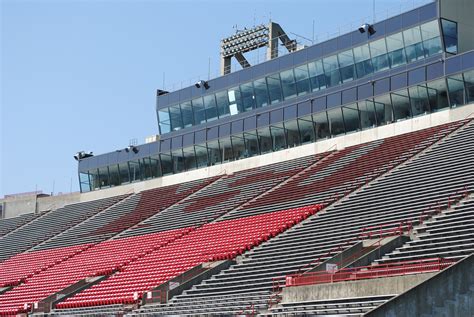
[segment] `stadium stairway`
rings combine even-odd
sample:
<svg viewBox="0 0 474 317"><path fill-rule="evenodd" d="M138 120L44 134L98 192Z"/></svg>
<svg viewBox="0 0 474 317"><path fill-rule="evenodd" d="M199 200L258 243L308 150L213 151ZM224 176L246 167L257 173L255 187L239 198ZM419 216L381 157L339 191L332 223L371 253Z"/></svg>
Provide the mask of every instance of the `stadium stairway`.
<svg viewBox="0 0 474 317"><path fill-rule="evenodd" d="M5 235L0 238L0 261L4 261L14 255L23 252L48 239L81 222L105 209L109 208L127 197L129 195L123 195L86 202L67 205L61 208L45 213L31 221Z"/></svg>
<svg viewBox="0 0 474 317"><path fill-rule="evenodd" d="M266 309L272 288L272 278L280 277L293 272L342 243L357 236L364 226L384 224L387 220L400 221L418 216L422 210L412 209L409 202L419 195L419 191L406 187L410 197L401 196L391 205L380 192L362 203L356 198L357 207L350 206L354 197L366 197L365 192L369 190L374 191L378 189L377 182L370 181L428 148L436 155L445 156L442 144L462 143L469 139L464 137L473 126L465 121L441 126L342 150L343 155L335 155L321 167L316 166L298 179L294 179L279 190L272 191L272 195L255 200L246 206L226 214L223 219L267 212L277 207L302 205L317 201L326 201L340 191L347 192L347 187L358 191L329 207L323 212L298 225L266 243L245 254L243 259L230 268L173 298L168 305L158 305L144 306L135 314L142 315L152 314L191 315L203 313L216 315L225 314L235 314L251 306L257 311ZM423 207L438 197L437 193L433 192L424 198ZM387 175L392 177L395 186L399 185L396 179L400 174L392 172ZM452 133L463 137L443 139ZM456 181L464 186L466 179L461 178ZM459 174L455 167L449 170L455 175ZM418 161L418 158L407 163L407 166ZM454 175L447 173L446 178L451 179ZM448 187L445 193L448 194L452 188ZM403 165L395 169L403 170ZM467 123L470 129L464 128ZM360 182L354 184L354 179Z"/></svg>

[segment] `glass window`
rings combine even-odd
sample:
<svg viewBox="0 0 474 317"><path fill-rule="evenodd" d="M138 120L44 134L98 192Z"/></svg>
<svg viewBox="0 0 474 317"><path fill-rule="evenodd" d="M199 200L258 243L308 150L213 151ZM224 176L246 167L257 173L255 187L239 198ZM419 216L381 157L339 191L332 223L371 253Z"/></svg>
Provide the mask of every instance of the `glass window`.
<svg viewBox="0 0 474 317"><path fill-rule="evenodd" d="M411 108L413 116L415 116L423 114L428 114L430 111L430 106L429 102L428 89L424 86L415 86L409 88L409 93L411 104Z"/></svg>
<svg viewBox="0 0 474 317"><path fill-rule="evenodd" d="M455 75L457 76L448 77L447 79L449 95L449 100L452 108L453 107L464 105L466 102L466 98L464 83L462 79L462 75Z"/></svg>
<svg viewBox="0 0 474 317"><path fill-rule="evenodd" d="M119 166L120 175L121 181L122 184L131 182L130 177L130 172L129 167L127 162L124 163L120 163Z"/></svg>
<svg viewBox="0 0 474 317"><path fill-rule="evenodd" d="M157 156L152 156L150 159L150 165L151 169L152 177L158 177L162 176L160 163L159 156L160 155L155 155Z"/></svg>
<svg viewBox="0 0 474 317"><path fill-rule="evenodd" d="M391 123L394 121L393 110L390 96L388 93L387 95L383 95L375 98L374 101L374 105L376 113L377 125L379 126Z"/></svg>
<svg viewBox="0 0 474 317"><path fill-rule="evenodd" d="M371 101L366 100L368 101L363 101L358 103L359 113L361 125L362 130L363 129L372 128L376 126L376 115L375 110L374 103L375 102Z"/></svg>
<svg viewBox="0 0 474 317"><path fill-rule="evenodd" d="M444 19L441 19L441 24L443 33L443 37L445 46L445 52L453 54L457 54L458 50L458 36L457 23L455 22Z"/></svg>
<svg viewBox="0 0 474 317"><path fill-rule="evenodd" d="M210 95L204 96L204 104L206 111L206 116L207 122L212 121L218 119L217 111L216 102L214 94L212 94Z"/></svg>
<svg viewBox="0 0 474 317"><path fill-rule="evenodd" d="M131 182L138 181L142 180L143 166L140 166L140 162L138 161L129 161L130 179Z"/></svg>
<svg viewBox="0 0 474 317"><path fill-rule="evenodd" d="M245 143L244 139L242 135L232 135L231 138L233 150L234 158L237 159L235 160L244 158L249 157L249 156L246 150Z"/></svg>
<svg viewBox="0 0 474 317"><path fill-rule="evenodd" d="M264 128L257 130L257 133L259 142L259 146L261 154L267 153L272 151L272 141L270 131L271 130L267 127L268 128Z"/></svg>
<svg viewBox="0 0 474 317"><path fill-rule="evenodd" d="M168 175L173 173L173 164L172 160L171 155L162 153L161 155L160 153L160 158L162 174L163 176Z"/></svg>
<svg viewBox="0 0 474 317"><path fill-rule="evenodd" d="M474 102L474 70L463 73L465 74L464 75L464 78L466 90L467 97L468 99L468 103L473 102Z"/></svg>
<svg viewBox="0 0 474 317"><path fill-rule="evenodd" d="M194 169L197 167L196 156L195 152L194 151L194 146L189 147L183 148L184 166L184 168L186 171Z"/></svg>
<svg viewBox="0 0 474 317"><path fill-rule="evenodd" d="M290 120L292 121L288 121L284 122L284 126L286 133L286 138L288 146L289 148L294 147L300 145L300 140L299 136L300 136L298 125L298 121L296 120Z"/></svg>
<svg viewBox="0 0 474 317"><path fill-rule="evenodd" d="M202 97L192 100L192 105L194 113L195 123L196 124L206 123L206 119L205 109Z"/></svg>
<svg viewBox="0 0 474 317"><path fill-rule="evenodd" d="M109 187L110 183L109 182L108 167L106 166L107 167L102 167L98 169L99 173L100 188L105 188Z"/></svg>
<svg viewBox="0 0 474 317"><path fill-rule="evenodd" d="M339 64L342 82L352 81L356 77L355 72L354 57L353 52L352 50L348 50L338 54Z"/></svg>
<svg viewBox="0 0 474 317"><path fill-rule="evenodd" d="M270 103L273 104L281 101L282 99L282 95L279 74L275 74L266 77L268 89L268 91L270 99Z"/></svg>
<svg viewBox="0 0 474 317"><path fill-rule="evenodd" d="M270 128L272 139L273 151L278 151L286 148L286 135L285 130L283 126L283 123L279 123L281 124L271 126Z"/></svg>
<svg viewBox="0 0 474 317"><path fill-rule="evenodd" d="M358 131L360 130L360 126L359 111L356 103L345 106L343 107L342 108L344 121L344 125L347 133L348 132Z"/></svg>
<svg viewBox="0 0 474 317"><path fill-rule="evenodd" d="M171 156L172 154L172 159L173 173L179 173L185 171L184 164L184 157L182 149L178 149L173 151L172 150Z"/></svg>
<svg viewBox="0 0 474 317"><path fill-rule="evenodd" d="M258 138L256 133L252 132L247 132L242 135L244 135L245 145L246 155L249 157L254 156L259 154Z"/></svg>
<svg viewBox="0 0 474 317"><path fill-rule="evenodd" d="M441 53L442 51L438 22L439 21L435 20L421 25L421 33L425 52L425 56L430 56L434 54Z"/></svg>
<svg viewBox="0 0 474 317"><path fill-rule="evenodd" d="M427 84L430 102L430 106L432 113L449 107L448 96L447 98L448 93L445 79L440 79L435 81L429 82Z"/></svg>
<svg viewBox="0 0 474 317"><path fill-rule="evenodd" d="M100 180L99 176L98 169L92 169L94 170L89 170L90 183L93 189L95 190L100 189Z"/></svg>
<svg viewBox="0 0 474 317"><path fill-rule="evenodd" d="M296 96L297 94L295 79L293 71L293 69L289 69L291 70L284 71L280 73L283 95L284 99L292 98Z"/></svg>
<svg viewBox="0 0 474 317"><path fill-rule="evenodd" d="M424 58L424 49L422 43L421 31L419 26L416 27L403 31L403 35L406 48L406 53L408 62L412 62Z"/></svg>
<svg viewBox="0 0 474 317"><path fill-rule="evenodd" d="M196 163L198 168L204 167L208 166L208 154L206 146L196 145L194 146L196 157Z"/></svg>
<svg viewBox="0 0 474 317"><path fill-rule="evenodd" d="M306 63L305 65L299 66L294 69L295 77L296 81L297 93L299 95L303 95L311 91L310 86L309 77L308 66Z"/></svg>
<svg viewBox="0 0 474 317"><path fill-rule="evenodd" d="M328 87L329 87L340 84L341 81L340 76L339 66L338 64L337 55L333 55L323 59L323 65L326 78L326 83Z"/></svg>
<svg viewBox="0 0 474 317"><path fill-rule="evenodd" d="M310 80L312 91L315 91L326 88L326 78L324 72L324 70L322 64L322 60L319 60L308 64L308 68L309 72Z"/></svg>
<svg viewBox="0 0 474 317"><path fill-rule="evenodd" d="M220 164L222 161L220 148L218 140L214 140L216 141L208 142L207 145L209 156L209 165L212 166L216 164Z"/></svg>
<svg viewBox="0 0 474 317"><path fill-rule="evenodd" d="M403 37L401 32L387 37L386 39L388 54L390 65L392 68L406 63L406 59L404 47Z"/></svg>
<svg viewBox="0 0 474 317"><path fill-rule="evenodd" d="M240 90L238 86L228 90L228 94L229 106L230 115L235 115L243 111L243 107Z"/></svg>
<svg viewBox="0 0 474 317"><path fill-rule="evenodd" d="M80 187L80 191L83 192L88 192L92 190L91 183L89 178L89 174L87 172L85 173L79 173Z"/></svg>
<svg viewBox="0 0 474 317"><path fill-rule="evenodd" d="M222 118L230 115L230 113L228 95L227 91L221 91L216 93L217 110L218 114L219 117Z"/></svg>
<svg viewBox="0 0 474 317"><path fill-rule="evenodd" d="M309 117L304 117L300 119L298 119L298 124L300 135L300 139L303 144L314 142L316 140L315 135L314 127L313 125L312 116L307 116Z"/></svg>
<svg viewBox="0 0 474 317"><path fill-rule="evenodd" d="M169 110L168 108L165 108L158 110L158 117L159 121L160 133L161 134L169 133L171 130L170 118L169 114Z"/></svg>
<svg viewBox="0 0 474 317"><path fill-rule="evenodd" d="M408 96L408 93L406 89L403 89L391 94L392 103L394 114L395 120L401 120L406 119L411 117L411 111L410 100Z"/></svg>
<svg viewBox="0 0 474 317"><path fill-rule="evenodd" d="M182 119L180 107L179 105L175 105L169 108L171 123L171 127L172 131L176 131L181 129L183 128L183 124Z"/></svg>
<svg viewBox="0 0 474 317"><path fill-rule="evenodd" d="M231 138L229 137L225 137L227 138L223 138L219 139L219 143L222 155L222 161L225 162L232 161L234 158L232 147Z"/></svg>
<svg viewBox="0 0 474 317"><path fill-rule="evenodd" d="M260 79L256 80L253 83L255 92L255 96L256 106L258 108L264 107L269 105L268 93L265 78Z"/></svg>
<svg viewBox="0 0 474 317"><path fill-rule="evenodd" d="M330 128L326 111L324 111L313 115L313 119L316 138L316 140L323 139L330 137Z"/></svg>
<svg viewBox="0 0 474 317"><path fill-rule="evenodd" d="M150 179L156 177L156 171L154 171L151 162L151 158L147 157L142 159L142 164L144 168L144 173L143 175L144 179Z"/></svg>
<svg viewBox="0 0 474 317"><path fill-rule="evenodd" d="M181 109L183 124L184 127L190 127L194 125L194 120L193 111L191 103L191 101L187 101L180 104Z"/></svg>
<svg viewBox="0 0 474 317"><path fill-rule="evenodd" d="M255 108L255 100L253 86L252 82L240 85L241 95L242 97L243 111L249 111Z"/></svg>
<svg viewBox="0 0 474 317"><path fill-rule="evenodd" d="M374 41L370 43L369 42L371 57L372 55L372 60L374 71L375 72L385 70L389 68L389 63L387 53L386 43L384 38L382 38L382 39Z"/></svg>
<svg viewBox="0 0 474 317"><path fill-rule="evenodd" d="M353 49L354 54L354 58L356 69L358 79L359 78L361 78L370 74L374 72L373 71L372 61L370 56L369 45L367 44L360 46Z"/></svg>
<svg viewBox="0 0 474 317"><path fill-rule="evenodd" d="M328 120L329 124L329 128L332 136L340 135L345 133L344 123L341 108L337 108L327 111Z"/></svg>
<svg viewBox="0 0 474 317"><path fill-rule="evenodd" d="M119 169L117 164L115 164L109 166L109 171L110 185L113 186L117 186L121 184L120 174Z"/></svg>

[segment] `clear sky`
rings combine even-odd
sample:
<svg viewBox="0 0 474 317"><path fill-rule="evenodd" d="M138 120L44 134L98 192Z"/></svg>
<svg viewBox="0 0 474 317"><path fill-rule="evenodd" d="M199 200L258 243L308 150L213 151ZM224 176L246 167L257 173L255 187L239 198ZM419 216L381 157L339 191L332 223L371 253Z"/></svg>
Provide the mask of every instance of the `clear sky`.
<svg viewBox="0 0 474 317"><path fill-rule="evenodd" d="M39 190L48 193L78 191L77 163L72 157L77 151L84 150L99 154L126 147L135 137L141 145L146 137L158 133L155 106L156 89L164 87L170 89L173 83L189 83L200 75L207 76L210 61L212 78L219 68L219 44L221 39L234 33L234 24L240 29L272 20L279 23L285 31L313 39L313 20L315 38L321 40L323 35L355 27L373 14L373 0L294 0L188 1L130 0L126 1L98 0L1 0L0 66L1 124L0 183L0 195ZM389 12L428 2L430 0L376 0L376 17L381 18Z"/></svg>

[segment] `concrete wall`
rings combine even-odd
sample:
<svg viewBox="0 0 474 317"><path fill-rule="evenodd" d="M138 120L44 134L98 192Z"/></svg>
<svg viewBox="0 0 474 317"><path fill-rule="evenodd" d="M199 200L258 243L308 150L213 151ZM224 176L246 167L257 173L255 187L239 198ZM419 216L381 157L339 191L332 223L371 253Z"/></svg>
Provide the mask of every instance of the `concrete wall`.
<svg viewBox="0 0 474 317"><path fill-rule="evenodd" d="M331 283L304 286L290 287L284 289L282 293L282 303L321 300L344 298L381 295L400 294L432 277L436 273L419 274L391 277L372 279L354 281Z"/></svg>
<svg viewBox="0 0 474 317"><path fill-rule="evenodd" d="M437 274L425 282L396 297L366 314L366 316L375 317L415 316L432 315L434 309L438 306L443 306L446 300L452 299L458 294L464 294L469 293L474 286L474 254L469 257Z"/></svg>
<svg viewBox="0 0 474 317"><path fill-rule="evenodd" d="M440 16L444 18L458 22L458 49L459 53L465 52L474 49L474 0L440 0Z"/></svg>
<svg viewBox="0 0 474 317"><path fill-rule="evenodd" d="M123 194L136 193L144 190L181 183L185 180L188 181L237 172L238 171L293 159L308 155L312 155L359 144L419 130L446 123L464 119L469 115L474 116L474 104L446 110L383 126L333 138L293 148L214 166L149 180L81 194L75 193L48 197L38 198L35 210L35 196L13 199L9 198L0 200L5 203L4 213L7 218L30 212L60 208L66 204L89 201Z"/></svg>

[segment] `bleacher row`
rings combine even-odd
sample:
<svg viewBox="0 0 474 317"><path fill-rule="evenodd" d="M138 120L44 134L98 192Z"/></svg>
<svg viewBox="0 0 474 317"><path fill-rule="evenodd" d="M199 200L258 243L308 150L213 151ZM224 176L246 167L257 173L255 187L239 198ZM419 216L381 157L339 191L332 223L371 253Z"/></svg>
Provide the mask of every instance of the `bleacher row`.
<svg viewBox="0 0 474 317"><path fill-rule="evenodd" d="M202 313L217 314L236 314L250 307L257 310L267 309L273 278L292 273L344 242L357 237L363 227L410 220L416 223L421 213L438 200L443 207L452 194L463 188L470 192L474 189L474 124L469 121L460 121L330 152L206 179L153 189L134 194L71 205L23 220L0 221L0 271L0 287L13 287L0 295L0 315L7 315L31 309L34 304L88 277L103 276L104 280L58 303L54 314L72 314L83 307L99 306L114 312L123 310L123 305L136 304L144 293L202 263L239 257L238 263L171 299L170 304L147 304L132 314L150 314L193 315ZM418 226L419 239L412 241L377 261L381 262L438 256L457 259L473 252L472 204L463 200L460 205ZM451 229L461 224L463 228L459 235ZM315 214L324 205L324 212Z"/></svg>

